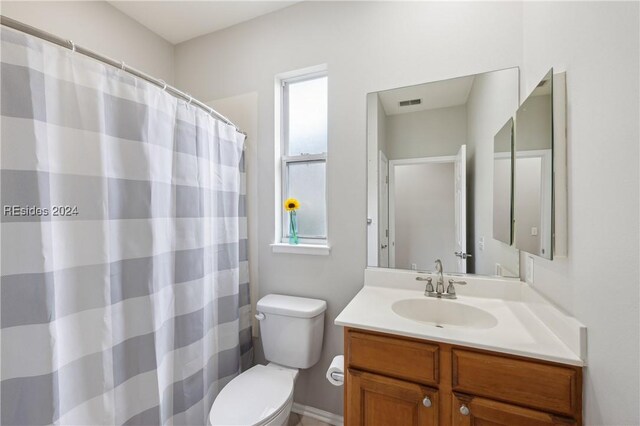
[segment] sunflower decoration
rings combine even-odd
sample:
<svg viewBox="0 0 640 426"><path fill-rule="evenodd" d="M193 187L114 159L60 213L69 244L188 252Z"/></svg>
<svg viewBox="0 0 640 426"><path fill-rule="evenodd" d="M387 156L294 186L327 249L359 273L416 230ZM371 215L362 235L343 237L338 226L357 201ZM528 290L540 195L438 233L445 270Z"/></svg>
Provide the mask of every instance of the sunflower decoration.
<svg viewBox="0 0 640 426"><path fill-rule="evenodd" d="M298 200L294 198L290 198L285 201L284 206L286 211L290 212L295 211L300 208L300 204Z"/></svg>
<svg viewBox="0 0 640 426"><path fill-rule="evenodd" d="M293 198L288 198L284 203L284 207L287 212L289 212L290 217L289 226L289 244L298 244L298 226L297 221L296 212L300 207L300 203L297 199Z"/></svg>

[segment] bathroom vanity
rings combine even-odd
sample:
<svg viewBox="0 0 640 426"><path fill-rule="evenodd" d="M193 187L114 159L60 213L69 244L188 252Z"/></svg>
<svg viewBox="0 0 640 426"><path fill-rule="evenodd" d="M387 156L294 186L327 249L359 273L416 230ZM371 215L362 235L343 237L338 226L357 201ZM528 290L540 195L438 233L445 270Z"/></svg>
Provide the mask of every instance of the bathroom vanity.
<svg viewBox="0 0 640 426"><path fill-rule="evenodd" d="M352 425L543 425L582 425L582 372L586 331L580 323L555 308L523 282L466 276L467 286L457 288L458 300L446 300L424 297L424 282L415 279L422 274L369 268L365 273L365 286L336 319L336 324L344 326L345 374L345 425Z"/></svg>
<svg viewBox="0 0 640 426"><path fill-rule="evenodd" d="M426 340L402 338L394 335L370 332L353 328L345 328L345 365L346 369L345 400L345 418L348 425L372 424L419 425L475 425L480 421L503 425L534 425L581 424L582 372L580 367L544 362L529 358L507 356L494 352L477 350L460 345L453 345Z"/></svg>

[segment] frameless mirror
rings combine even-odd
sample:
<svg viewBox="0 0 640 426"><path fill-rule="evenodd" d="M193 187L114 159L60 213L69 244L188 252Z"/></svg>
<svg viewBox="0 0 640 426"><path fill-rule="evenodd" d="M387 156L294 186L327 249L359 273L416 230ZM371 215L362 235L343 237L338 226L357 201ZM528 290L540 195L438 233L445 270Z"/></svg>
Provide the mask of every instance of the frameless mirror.
<svg viewBox="0 0 640 426"><path fill-rule="evenodd" d="M513 211L512 198L513 163L512 159L513 145L513 120L511 117L494 137L493 178L493 238L509 245L513 242L512 233Z"/></svg>
<svg viewBox="0 0 640 426"><path fill-rule="evenodd" d="M553 70L550 70L516 112L515 135L514 194L514 214L515 246L520 250L549 259L552 259L553 212Z"/></svg>
<svg viewBox="0 0 640 426"><path fill-rule="evenodd" d="M493 238L493 195L494 137L518 107L519 72L517 67L501 70L371 93L367 96L368 174L368 265L401 269L434 270L434 259L442 259L445 272L518 277L519 273L519 254L516 249Z"/></svg>

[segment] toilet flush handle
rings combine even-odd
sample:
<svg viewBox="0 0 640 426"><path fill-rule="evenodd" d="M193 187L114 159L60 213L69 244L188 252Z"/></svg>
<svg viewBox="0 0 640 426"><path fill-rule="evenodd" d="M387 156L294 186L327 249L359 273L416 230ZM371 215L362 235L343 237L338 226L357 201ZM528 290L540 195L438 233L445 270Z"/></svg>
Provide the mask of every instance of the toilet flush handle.
<svg viewBox="0 0 640 426"><path fill-rule="evenodd" d="M259 312L259 313L256 314L255 317L258 321L261 321L265 319L265 315L264 314Z"/></svg>

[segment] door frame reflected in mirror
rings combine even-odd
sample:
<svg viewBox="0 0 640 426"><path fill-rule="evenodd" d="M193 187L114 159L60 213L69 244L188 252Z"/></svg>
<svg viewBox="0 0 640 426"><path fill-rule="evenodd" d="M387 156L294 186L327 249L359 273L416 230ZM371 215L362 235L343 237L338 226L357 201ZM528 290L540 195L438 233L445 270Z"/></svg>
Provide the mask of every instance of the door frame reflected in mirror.
<svg viewBox="0 0 640 426"><path fill-rule="evenodd" d="M452 165L450 178L452 183L450 196L454 211L454 228L455 240L450 251L458 253L466 253L466 180L464 176L465 168L459 167L466 157L466 145L462 145L457 155L447 156L420 157L405 159L390 160L388 169L388 235L389 239L388 256L388 268L396 268L396 261L395 250L397 241L396 224L396 211L403 208L396 209L396 168L411 166L423 166L429 169L428 165ZM463 256L456 256L458 261L454 273L466 273L466 264L463 260ZM428 205L427 209L437 209L439 205ZM444 256L435 252L432 257L436 258ZM381 224L384 228L384 219L381 219ZM462 173L459 177L456 173Z"/></svg>

